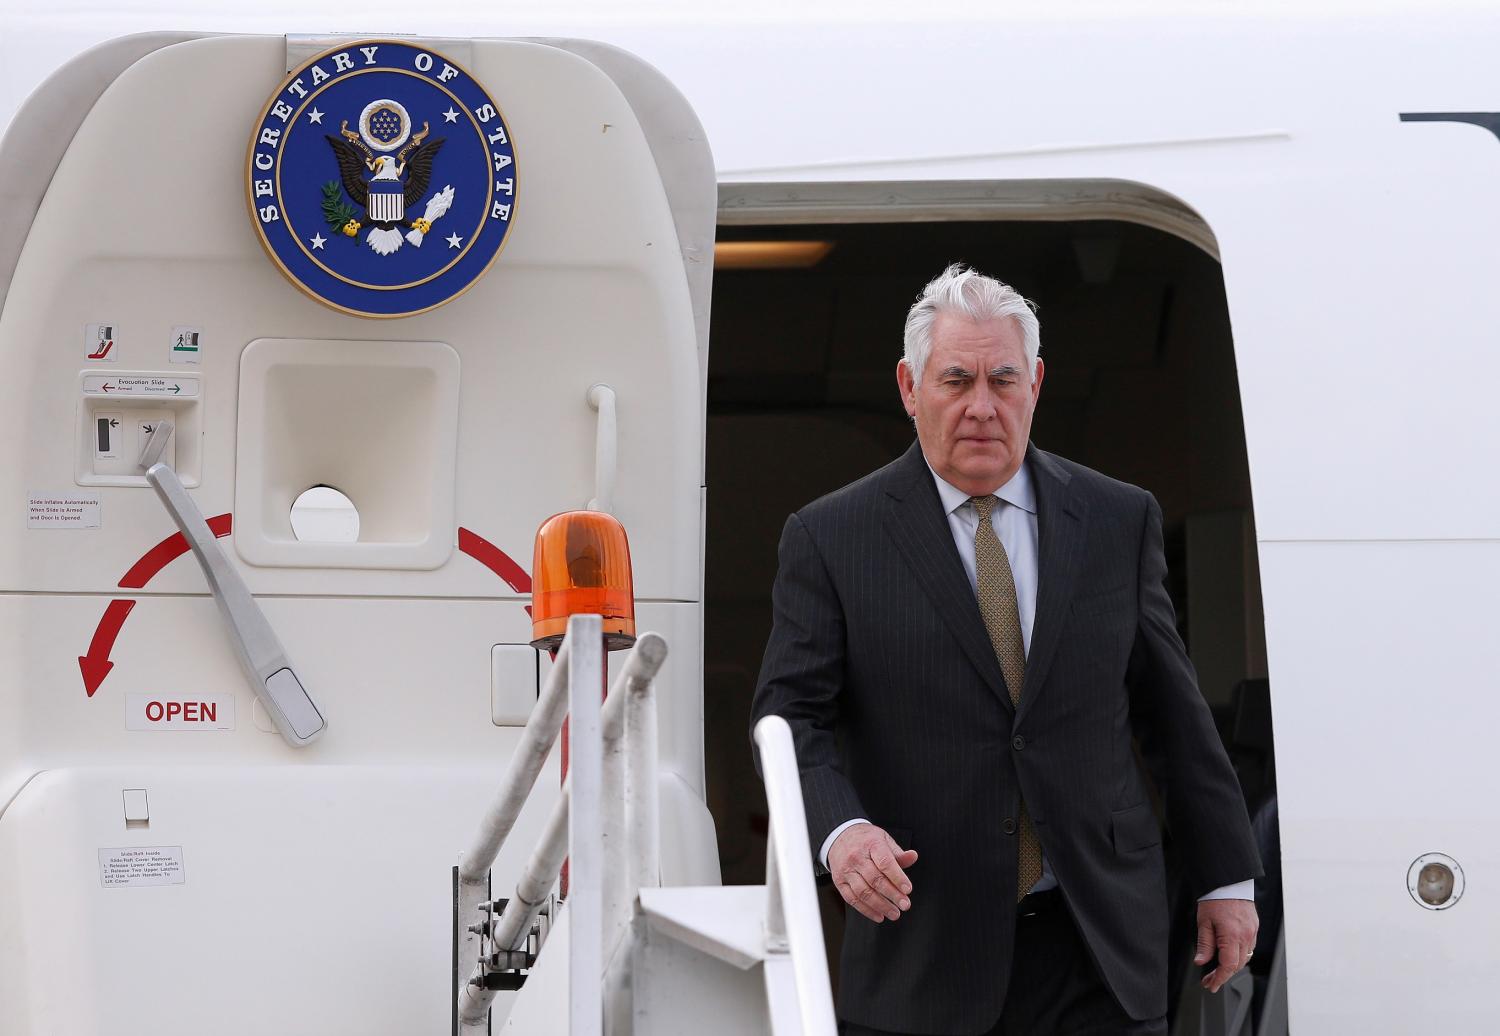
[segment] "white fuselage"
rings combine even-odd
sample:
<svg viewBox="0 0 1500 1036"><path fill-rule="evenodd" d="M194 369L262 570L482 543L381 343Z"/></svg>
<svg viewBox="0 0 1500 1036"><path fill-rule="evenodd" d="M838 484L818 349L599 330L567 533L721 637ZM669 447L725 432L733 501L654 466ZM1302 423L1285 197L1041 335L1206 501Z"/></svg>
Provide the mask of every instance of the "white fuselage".
<svg viewBox="0 0 1500 1036"><path fill-rule="evenodd" d="M651 61L686 97L700 116L718 166L721 221L836 222L844 218L1114 219L1151 224L1197 242L1222 262L1247 443L1275 719L1292 1029L1305 1033L1485 1032L1493 1024L1489 980L1499 963L1500 904L1481 893L1500 859L1500 821L1491 791L1494 586L1500 583L1500 489L1492 475L1500 445L1492 389L1500 380L1500 296L1492 286L1500 261L1500 138L1474 123L1402 120L1402 114L1500 111L1493 56L1500 15L1457 3L1441 17L1431 5L1276 5L1259 14L1203 14L1182 5L1139 5L1133 18L1112 7L1034 5L1001 17L987 5L943 3L922 12L894 3L699 11L646 4L490 15L479 3L424 20L393 1L362 7L362 22L387 20L433 36L574 36L608 41ZM158 25L168 15L86 6L0 28L10 81L0 97L0 120L15 110L47 72L95 42ZM1408 865L1428 851L1456 858L1473 892L1449 911L1422 910L1405 887ZM284 32L346 15L284 4L199 19L214 31ZM292 571L264 582L291 623L334 623L317 608L317 582ZM657 608L698 586L697 546L650 546L663 571ZM377 622L386 605L373 598L345 632ZM457 577L440 591L450 608L474 589ZM416 656L398 655L405 677L421 679ZM581 418L569 441L586 444L592 428ZM389 161L375 179L398 177Z"/></svg>

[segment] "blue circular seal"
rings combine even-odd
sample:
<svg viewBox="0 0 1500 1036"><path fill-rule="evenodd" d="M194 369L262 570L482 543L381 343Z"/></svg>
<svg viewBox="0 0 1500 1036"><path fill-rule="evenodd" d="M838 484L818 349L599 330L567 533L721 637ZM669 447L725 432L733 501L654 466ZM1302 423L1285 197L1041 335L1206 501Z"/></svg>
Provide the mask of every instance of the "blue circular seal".
<svg viewBox="0 0 1500 1036"><path fill-rule="evenodd" d="M292 72L261 114L248 150L247 187L252 221L270 257L299 288L335 309L366 317L409 316L439 307L471 287L498 256L511 223L516 191L515 150L500 109L469 73L434 51L398 40L360 40L320 55Z"/></svg>

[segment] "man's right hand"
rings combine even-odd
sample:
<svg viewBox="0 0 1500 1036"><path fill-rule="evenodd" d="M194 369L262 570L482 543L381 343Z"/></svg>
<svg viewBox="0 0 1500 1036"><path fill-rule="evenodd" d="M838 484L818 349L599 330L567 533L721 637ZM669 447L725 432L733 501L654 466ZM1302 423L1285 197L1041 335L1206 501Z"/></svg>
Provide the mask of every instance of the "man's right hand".
<svg viewBox="0 0 1500 1036"><path fill-rule="evenodd" d="M828 866L835 885L846 902L871 921L896 920L911 907L910 894L913 886L903 871L915 863L918 855L915 850L904 850L882 829L870 823L860 823L850 827L840 834L828 851Z"/></svg>

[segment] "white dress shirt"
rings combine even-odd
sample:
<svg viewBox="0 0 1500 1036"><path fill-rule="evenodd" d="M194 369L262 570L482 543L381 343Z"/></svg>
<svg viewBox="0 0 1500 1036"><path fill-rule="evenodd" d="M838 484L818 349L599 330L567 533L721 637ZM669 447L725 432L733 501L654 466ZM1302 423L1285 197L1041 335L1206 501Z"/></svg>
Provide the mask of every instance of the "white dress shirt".
<svg viewBox="0 0 1500 1036"><path fill-rule="evenodd" d="M1014 476L993 494L1001 501L992 512L991 523L1005 550L1014 577L1023 644L1029 656L1036 608L1039 565L1039 541L1036 499L1028 465L1023 463ZM957 550L970 584L977 594L977 569L975 543L979 518L969 495L949 484L933 471L933 477ZM1215 889L1199 900L1232 898L1254 900L1254 879ZM829 850L838 836L851 825L870 822L860 817L841 824L830 833L820 848L819 858L826 870ZM1058 887L1058 883L1044 854L1041 876L1031 891L1039 892Z"/></svg>

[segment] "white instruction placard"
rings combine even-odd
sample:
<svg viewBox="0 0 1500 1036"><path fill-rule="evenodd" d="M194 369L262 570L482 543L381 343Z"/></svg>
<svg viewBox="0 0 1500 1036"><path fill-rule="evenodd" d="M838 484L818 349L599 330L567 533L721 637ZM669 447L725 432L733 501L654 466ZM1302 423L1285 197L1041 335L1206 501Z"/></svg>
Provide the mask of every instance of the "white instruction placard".
<svg viewBox="0 0 1500 1036"><path fill-rule="evenodd" d="M101 527L101 511L100 498L96 495L72 493L31 493L28 498L27 523L29 529L97 529Z"/></svg>
<svg viewBox="0 0 1500 1036"><path fill-rule="evenodd" d="M83 379L83 390L86 395L97 395L121 397L140 397L193 398L199 396L199 381L195 375L161 375L141 373L123 373L119 375L102 375L86 374Z"/></svg>
<svg viewBox="0 0 1500 1036"><path fill-rule="evenodd" d="M149 847L99 848L98 853L101 883L103 887L143 887L185 884L182 846L158 846Z"/></svg>

